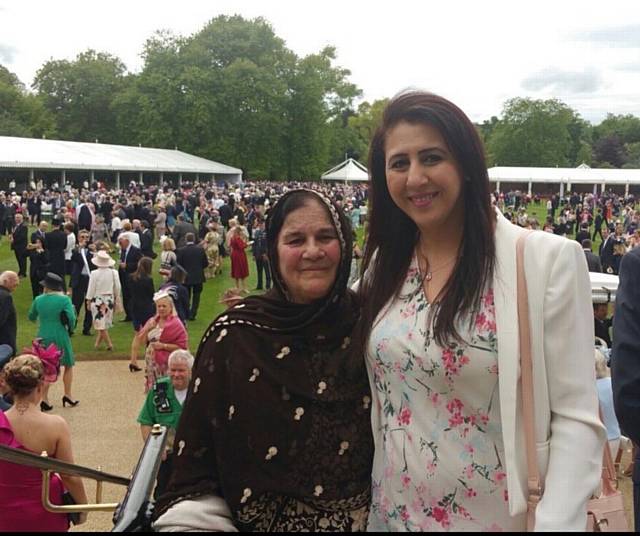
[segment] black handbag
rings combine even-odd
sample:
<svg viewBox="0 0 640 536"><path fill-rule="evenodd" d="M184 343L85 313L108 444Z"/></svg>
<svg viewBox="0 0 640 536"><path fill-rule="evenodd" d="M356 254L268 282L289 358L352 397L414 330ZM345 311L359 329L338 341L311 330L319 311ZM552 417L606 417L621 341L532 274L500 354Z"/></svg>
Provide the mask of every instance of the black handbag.
<svg viewBox="0 0 640 536"><path fill-rule="evenodd" d="M62 324L66 329L70 337L73 335L75 326L72 326L69 318L66 312L64 310L60 312L60 320Z"/></svg>
<svg viewBox="0 0 640 536"><path fill-rule="evenodd" d="M65 491L62 496L63 505L73 505L77 504L69 491ZM80 519L80 515L79 511L74 513L68 513L67 516L70 523L74 525L77 525Z"/></svg>

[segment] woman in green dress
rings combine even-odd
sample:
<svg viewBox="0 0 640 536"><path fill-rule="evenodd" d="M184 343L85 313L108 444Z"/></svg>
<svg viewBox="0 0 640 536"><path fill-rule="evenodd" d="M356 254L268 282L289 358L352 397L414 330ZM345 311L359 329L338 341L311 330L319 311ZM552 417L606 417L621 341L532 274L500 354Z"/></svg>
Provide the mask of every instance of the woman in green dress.
<svg viewBox="0 0 640 536"><path fill-rule="evenodd" d="M49 272L41 283L44 289L44 293L34 299L28 314L30 321L39 320L39 327L37 337L41 339L45 346L54 343L62 353L60 364L64 367L63 379L64 387L63 406L69 405L76 406L79 401L73 399L71 392L73 373L73 367L75 363L70 337L67 328L62 322L62 313L64 312L68 320L68 325L75 328L76 320L76 314L71 299L62 292L63 286L62 278L56 274ZM53 408L48 401L48 384L47 390L44 394L43 399L42 409L47 411Z"/></svg>

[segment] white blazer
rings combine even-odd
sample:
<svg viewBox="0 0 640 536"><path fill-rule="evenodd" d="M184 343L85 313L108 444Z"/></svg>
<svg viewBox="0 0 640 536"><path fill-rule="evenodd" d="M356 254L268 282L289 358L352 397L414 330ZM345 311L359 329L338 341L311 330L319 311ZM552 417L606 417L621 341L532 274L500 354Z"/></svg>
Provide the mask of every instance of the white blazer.
<svg viewBox="0 0 640 536"><path fill-rule="evenodd" d="M586 527L586 503L599 484L606 433L598 415L598 399L595 380L594 345L594 328L590 283L586 261L581 247L577 242L544 232L534 232L527 238L524 259L529 299L532 346L537 451L538 463L544 482L544 492L536 513L536 530L569 530L584 531ZM516 515L527 511L527 476L521 393L519 383L519 343L517 313L516 241L524 230L512 224L497 211L495 268L493 281L498 347L500 405L508 487L510 514Z"/></svg>

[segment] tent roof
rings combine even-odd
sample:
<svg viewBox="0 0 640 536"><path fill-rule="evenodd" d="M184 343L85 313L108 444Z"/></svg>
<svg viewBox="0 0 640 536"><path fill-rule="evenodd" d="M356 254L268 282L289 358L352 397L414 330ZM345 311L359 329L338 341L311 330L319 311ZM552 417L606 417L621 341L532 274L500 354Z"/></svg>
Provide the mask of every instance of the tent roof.
<svg viewBox="0 0 640 536"><path fill-rule="evenodd" d="M90 143L0 136L0 168L21 169L91 170L149 172L230 174L241 177L242 170L176 150Z"/></svg>
<svg viewBox="0 0 640 536"><path fill-rule="evenodd" d="M493 167L488 170L491 182L520 182L547 183L596 184L640 184L640 169L608 169L592 168L582 165L577 168L552 168L530 167Z"/></svg>
<svg viewBox="0 0 640 536"><path fill-rule="evenodd" d="M322 180L345 181L368 181L368 175L367 168L352 158L350 158L324 173L321 177Z"/></svg>

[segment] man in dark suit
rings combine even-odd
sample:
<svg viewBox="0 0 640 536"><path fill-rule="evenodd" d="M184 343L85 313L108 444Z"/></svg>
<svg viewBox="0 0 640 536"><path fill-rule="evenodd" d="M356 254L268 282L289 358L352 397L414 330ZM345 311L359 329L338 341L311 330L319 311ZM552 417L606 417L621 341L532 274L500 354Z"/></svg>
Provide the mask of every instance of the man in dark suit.
<svg viewBox="0 0 640 536"><path fill-rule="evenodd" d="M194 236L197 235L197 231L193 224L189 222L185 221L184 215L182 213L177 216L177 222L174 227L172 233L175 244L177 249L184 247L186 244L186 235L191 232Z"/></svg>
<svg viewBox="0 0 640 536"><path fill-rule="evenodd" d="M200 246L195 244L195 233L187 233L186 237L186 245L182 248L178 249L176 253L177 257L177 263L185 269L187 273L185 284L189 294L190 307L189 320L195 320L199 305L200 297L205 279L204 269L208 266L208 261L205 250Z"/></svg>
<svg viewBox="0 0 640 536"><path fill-rule="evenodd" d="M581 244L582 244L584 240L589 239L590 239L590 234L588 228L588 224L584 223L582 223L579 230L576 234L576 241Z"/></svg>
<svg viewBox="0 0 640 536"><path fill-rule="evenodd" d="M72 302L75 308L77 317L79 318L81 307L85 306L85 312L82 335L90 335L90 331L92 323L92 317L90 309L87 308L85 299L88 288L90 275L91 271L96 268L91 259L93 254L89 245L89 233L86 231L80 231L78 238L78 243L71 256L71 277L70 282Z"/></svg>
<svg viewBox="0 0 640 536"><path fill-rule="evenodd" d="M47 233L45 237L45 248L49 253L49 271L58 275L65 281L65 251L67 244L67 236L61 228L62 220L56 217L52 221L52 231Z"/></svg>
<svg viewBox="0 0 640 536"><path fill-rule="evenodd" d="M10 236L11 248L14 252L19 268L18 277L26 277L27 259L28 229L27 224L23 222L23 216L20 212L15 215L15 226L12 235Z"/></svg>
<svg viewBox="0 0 640 536"><path fill-rule="evenodd" d="M46 235L49 225L46 220L42 220L38 225L37 229L31 234L30 239L30 244L34 244L38 238L42 241L42 245L46 247Z"/></svg>
<svg viewBox="0 0 640 536"><path fill-rule="evenodd" d="M4 366L16 352L17 319L13 299L11 295L19 285L19 277L15 272L9 271L5 271L0 276L0 372ZM2 382L0 382L0 411L7 411L12 406L4 397L6 391L2 387Z"/></svg>
<svg viewBox="0 0 640 536"><path fill-rule="evenodd" d="M605 238L604 239L600 246L600 258L603 271L607 273L613 273L614 259L614 247L615 239L613 235L608 228L603 229Z"/></svg>
<svg viewBox="0 0 640 536"><path fill-rule="evenodd" d="M640 373L640 248L634 248L622 258L620 268L613 327L613 342L611 362L612 382L615 412L624 435L630 438L636 446L640 443ZM640 499L640 449L635 449L634 471L632 476L634 493L634 508L636 519L636 531L639 527Z"/></svg>
<svg viewBox="0 0 640 536"><path fill-rule="evenodd" d="M79 208L77 220L78 226L80 230L85 230L90 231L92 226L94 217L91 208L85 201Z"/></svg>
<svg viewBox="0 0 640 536"><path fill-rule="evenodd" d="M124 321L131 321L130 308L130 293L128 285L128 276L137 270L138 262L142 256L140 249L132 245L126 236L121 236L118 240L120 248L120 258L118 272L121 285L123 300L123 304L126 315Z"/></svg>
<svg viewBox="0 0 640 536"><path fill-rule="evenodd" d="M592 243L590 239L584 239L581 243L587 261L588 267L589 272L602 272L602 267L601 262L599 257L592 252Z"/></svg>
<svg viewBox="0 0 640 536"><path fill-rule="evenodd" d="M139 234L140 238L141 245L140 249L143 256L154 258L158 256L153 250L153 235L150 230L148 222L145 220L140 220L140 228L141 230Z"/></svg>
<svg viewBox="0 0 640 536"><path fill-rule="evenodd" d="M19 285L19 278L15 272L9 271L5 271L0 276L0 360L2 360L7 356L15 355L16 351L17 319L15 306L13 301L12 294Z"/></svg>

